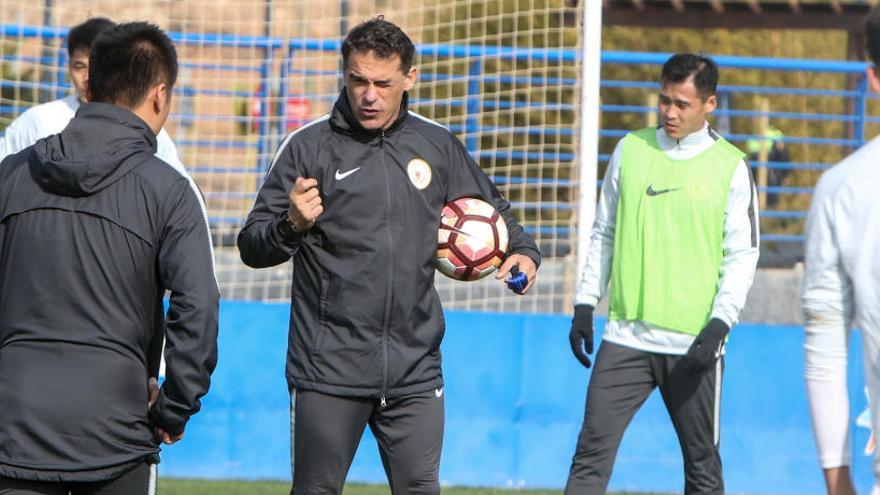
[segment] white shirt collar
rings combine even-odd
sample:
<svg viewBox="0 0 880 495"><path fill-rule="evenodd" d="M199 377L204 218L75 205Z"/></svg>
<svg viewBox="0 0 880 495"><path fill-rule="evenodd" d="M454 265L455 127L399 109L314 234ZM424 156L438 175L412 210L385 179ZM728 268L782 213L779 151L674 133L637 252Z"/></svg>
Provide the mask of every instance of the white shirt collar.
<svg viewBox="0 0 880 495"><path fill-rule="evenodd" d="M703 145L707 139L714 142L714 138L710 135L710 130L708 122L704 122L703 127L699 130L688 135L680 139L676 139L669 137L664 127L660 126L657 130L657 141L664 150L677 147L683 150L685 150Z"/></svg>
<svg viewBox="0 0 880 495"><path fill-rule="evenodd" d="M656 130L656 137L658 144L663 151L667 153L670 157L678 159L687 159L697 155L715 143L717 135L709 126L707 121L701 129L688 135L681 139L675 139L668 136L665 129L661 126Z"/></svg>
<svg viewBox="0 0 880 495"><path fill-rule="evenodd" d="M76 93L64 97L63 100L75 113L81 104L79 97Z"/></svg>

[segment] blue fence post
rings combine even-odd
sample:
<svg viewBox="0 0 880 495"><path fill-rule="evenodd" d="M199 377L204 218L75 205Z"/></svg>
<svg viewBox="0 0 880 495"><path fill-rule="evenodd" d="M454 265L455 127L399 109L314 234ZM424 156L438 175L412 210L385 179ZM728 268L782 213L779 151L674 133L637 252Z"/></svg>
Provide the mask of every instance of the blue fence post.
<svg viewBox="0 0 880 495"><path fill-rule="evenodd" d="M467 115L465 128L466 132L465 142L467 150L476 160L476 155L479 145L477 134L479 129L479 118L481 103L480 86L483 67L483 63L480 58L471 63L468 74L467 99L466 113Z"/></svg>
<svg viewBox="0 0 880 495"><path fill-rule="evenodd" d="M868 81L866 73L862 73L859 77L856 87L856 92L854 110L856 118L854 128L854 134L853 138L856 142L856 148L863 146L865 141L865 133L867 114Z"/></svg>

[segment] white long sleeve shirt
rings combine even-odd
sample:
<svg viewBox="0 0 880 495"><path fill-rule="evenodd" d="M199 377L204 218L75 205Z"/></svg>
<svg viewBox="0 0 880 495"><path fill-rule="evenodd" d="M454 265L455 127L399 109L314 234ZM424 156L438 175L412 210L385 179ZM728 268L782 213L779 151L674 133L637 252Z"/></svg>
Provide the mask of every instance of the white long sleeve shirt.
<svg viewBox="0 0 880 495"><path fill-rule="evenodd" d="M877 137L841 162L824 173L816 187L806 227L805 251L805 270L802 291L806 327L835 327L843 331L852 324L873 335L880 330L880 219L880 196L877 191L880 180L880 137Z"/></svg>
<svg viewBox="0 0 880 495"><path fill-rule="evenodd" d="M16 118L6 129L0 140L0 161L7 156L18 152L33 144L41 138L60 133L74 116L80 105L79 97L74 94L63 98L31 107ZM180 160L176 147L164 127L157 136L157 151L156 156L169 164L178 171L185 172L185 168Z"/></svg>
<svg viewBox="0 0 880 495"><path fill-rule="evenodd" d="M737 321L753 280L759 254L758 243L758 217L757 196L747 162L742 160L733 174L724 217L723 238L723 255L717 291L713 303L711 317L720 319L732 327ZM591 235L591 242L586 263L582 271L575 298L575 304L596 305L606 292L611 273L619 192L619 179L621 167L622 139L615 148L605 174ZM644 321L610 320L606 326L604 339L617 344L649 352L678 355L685 354L695 337L688 334L654 326ZM718 135L706 123L702 129L679 140L670 138L662 128L657 128L657 141L664 153L674 160L688 160L708 149L718 139Z"/></svg>

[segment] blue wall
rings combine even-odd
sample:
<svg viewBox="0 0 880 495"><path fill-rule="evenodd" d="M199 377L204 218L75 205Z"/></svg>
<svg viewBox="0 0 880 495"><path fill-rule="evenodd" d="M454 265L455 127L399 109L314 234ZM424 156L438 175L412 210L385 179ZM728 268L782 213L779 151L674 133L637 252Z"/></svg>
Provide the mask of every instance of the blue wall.
<svg viewBox="0 0 880 495"><path fill-rule="evenodd" d="M447 424L441 470L442 481L455 485L563 487L582 417L588 373L571 357L567 339L569 320L566 316L447 312L448 329L443 346L446 387ZM224 302L221 309L220 359L211 391L203 402L203 410L189 424L184 441L164 449L161 467L164 476L289 479L289 441L288 396L284 375L288 305ZM790 326L740 325L735 329L728 347L722 405L722 454L728 491L735 493L824 493L810 426L802 370L802 329ZM681 491L684 483L678 442L658 393L654 394L632 421L620 449L610 487L615 490ZM367 432L350 472L350 481L385 482L375 443ZM853 416L865 409L859 338L853 341L850 375ZM860 492L871 488L870 459L861 453L868 436L867 430L854 427L855 473Z"/></svg>

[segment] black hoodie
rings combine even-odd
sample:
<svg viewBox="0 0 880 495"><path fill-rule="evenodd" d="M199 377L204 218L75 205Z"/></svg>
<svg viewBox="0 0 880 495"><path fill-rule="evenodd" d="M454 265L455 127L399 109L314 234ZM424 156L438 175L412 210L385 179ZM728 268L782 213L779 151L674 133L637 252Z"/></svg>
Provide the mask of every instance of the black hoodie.
<svg viewBox="0 0 880 495"><path fill-rule="evenodd" d="M505 221L509 231L509 252L527 255L539 264L540 258L536 245L511 214L509 205L454 135L438 124L407 111L406 94L398 118L388 130L378 132L364 129L352 114L344 89L330 114L289 135L278 152L238 240L242 261L255 268L273 266L293 258L292 302L287 365L288 386L344 396L387 398L423 392L442 386L440 345L444 331L442 309L434 284L437 232L445 202L462 197L479 197L493 204ZM288 193L298 177L317 178L324 210L312 228L304 235L286 235L278 228L289 206Z"/></svg>
<svg viewBox="0 0 880 495"><path fill-rule="evenodd" d="M156 424L173 434L181 433L189 417L199 409L199 398L206 393L215 364L219 291L213 273L212 249L204 212L189 179L154 156L156 137L146 123L127 110L99 102L83 105L65 130L7 158L0 165L0 476L45 481L98 481L115 477L134 464L157 456L158 445L152 433ZM167 288L171 293L166 329L166 377L159 400L148 413L147 371L155 366L149 348L162 338L163 321L162 298Z"/></svg>

